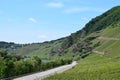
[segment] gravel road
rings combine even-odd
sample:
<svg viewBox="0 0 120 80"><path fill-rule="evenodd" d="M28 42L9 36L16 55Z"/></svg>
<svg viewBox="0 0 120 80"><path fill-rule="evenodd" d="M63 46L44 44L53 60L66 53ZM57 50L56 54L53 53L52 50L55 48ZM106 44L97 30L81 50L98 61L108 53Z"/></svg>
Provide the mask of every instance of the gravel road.
<svg viewBox="0 0 120 80"><path fill-rule="evenodd" d="M73 67L77 64L76 61L72 62L71 64L62 66L55 68L45 71L33 74L21 77L13 79L14 80L34 80L36 79L39 80L37 79L41 80L46 77L51 76L49 75L54 75L56 73L60 73L72 68Z"/></svg>

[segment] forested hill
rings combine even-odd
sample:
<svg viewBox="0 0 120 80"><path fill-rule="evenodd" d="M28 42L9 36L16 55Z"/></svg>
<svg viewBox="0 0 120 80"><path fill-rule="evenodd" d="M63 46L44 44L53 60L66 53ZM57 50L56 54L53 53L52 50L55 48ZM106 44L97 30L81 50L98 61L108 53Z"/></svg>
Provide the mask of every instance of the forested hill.
<svg viewBox="0 0 120 80"><path fill-rule="evenodd" d="M10 52L11 52L17 49L18 48L22 47L22 45L20 44L15 44L14 42L10 42L0 41L0 50L4 50Z"/></svg>
<svg viewBox="0 0 120 80"><path fill-rule="evenodd" d="M93 18L88 24L87 22L86 26L82 29L85 30L87 34L97 31L101 30L109 26L110 25L117 23L119 20L120 22L120 14L119 16L120 12L120 6L116 6L118 7L114 7L101 15L96 17L97 18Z"/></svg>
<svg viewBox="0 0 120 80"><path fill-rule="evenodd" d="M18 54L25 55L33 56L34 55L40 56L42 58L56 59L61 58L70 58L79 59L80 57L84 57L88 55L89 55L89 54L94 48L100 44L100 42L95 42L93 43L92 41L101 36L103 30L105 30L107 28L112 26L113 27L119 27L120 19L120 6L115 6L117 7L114 7L106 12L95 18L94 18L87 23L84 28L76 32L71 34L71 35L60 39L47 42L41 43L37 43L26 45L25 46L16 48L13 52ZM8 46L6 47L10 47L12 46ZM3 44L2 47L4 47Z"/></svg>

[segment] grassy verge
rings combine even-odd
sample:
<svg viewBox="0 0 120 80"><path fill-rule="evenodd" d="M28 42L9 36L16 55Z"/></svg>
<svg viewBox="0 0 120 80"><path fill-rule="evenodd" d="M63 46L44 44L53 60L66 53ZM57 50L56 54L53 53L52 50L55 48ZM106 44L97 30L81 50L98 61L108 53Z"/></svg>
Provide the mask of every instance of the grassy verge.
<svg viewBox="0 0 120 80"><path fill-rule="evenodd" d="M46 80L120 80L120 57L113 57L111 58L99 55L100 54L93 54L95 53L92 54L85 59L80 61L79 60L79 64L77 66L70 70L60 74L57 74L53 76L51 76L45 79Z"/></svg>

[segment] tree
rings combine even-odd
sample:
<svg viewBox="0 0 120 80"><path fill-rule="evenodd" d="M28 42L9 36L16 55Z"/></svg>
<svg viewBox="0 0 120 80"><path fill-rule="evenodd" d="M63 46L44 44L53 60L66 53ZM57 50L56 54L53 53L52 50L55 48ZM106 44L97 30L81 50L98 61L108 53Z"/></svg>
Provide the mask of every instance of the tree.
<svg viewBox="0 0 120 80"><path fill-rule="evenodd" d="M4 61L4 67L3 71L4 77L10 77L14 75L14 64L12 60L6 59Z"/></svg>
<svg viewBox="0 0 120 80"><path fill-rule="evenodd" d="M39 71L40 70L41 60L39 57L35 56L34 55L31 59L31 62L33 67L33 71Z"/></svg>
<svg viewBox="0 0 120 80"><path fill-rule="evenodd" d="M4 76L4 69L5 67L4 62L4 58L2 57L0 57L0 78L3 78Z"/></svg>

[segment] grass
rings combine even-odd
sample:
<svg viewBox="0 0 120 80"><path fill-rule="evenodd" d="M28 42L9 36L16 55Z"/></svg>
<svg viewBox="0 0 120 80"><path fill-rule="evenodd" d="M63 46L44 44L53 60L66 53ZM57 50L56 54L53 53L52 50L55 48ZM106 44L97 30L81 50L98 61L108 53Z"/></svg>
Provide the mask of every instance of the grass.
<svg viewBox="0 0 120 80"><path fill-rule="evenodd" d="M120 38L120 20L117 24L108 26L106 29L105 28L101 34L101 36L104 36L116 38Z"/></svg>
<svg viewBox="0 0 120 80"><path fill-rule="evenodd" d="M51 76L45 79L46 80L120 80L120 56L119 58L117 57L110 58L102 56L101 55L92 53L92 54L85 59L78 62L80 63L72 69L63 73L59 74L55 74L54 76Z"/></svg>

